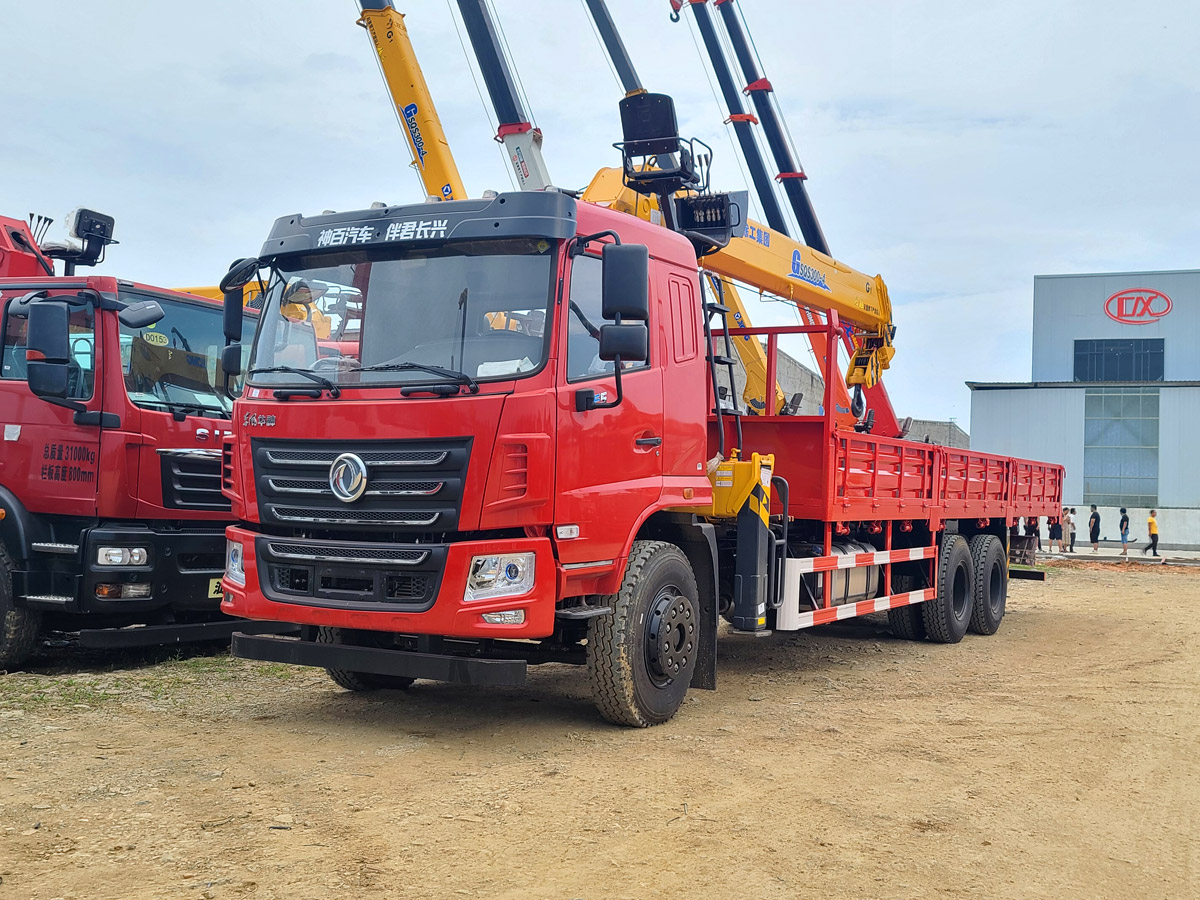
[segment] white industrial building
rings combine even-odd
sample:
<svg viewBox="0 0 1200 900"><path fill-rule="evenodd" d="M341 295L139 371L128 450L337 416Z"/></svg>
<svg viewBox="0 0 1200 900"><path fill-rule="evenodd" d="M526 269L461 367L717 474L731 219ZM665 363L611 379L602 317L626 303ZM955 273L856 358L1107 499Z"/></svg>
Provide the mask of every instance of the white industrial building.
<svg viewBox="0 0 1200 900"><path fill-rule="evenodd" d="M1127 506L1131 520L1131 540L1146 542L1146 519L1149 508L1157 508L1161 547L1200 549L1200 366L1200 270L1039 276L1034 279L1033 366L1031 383L971 383L971 446L975 449L1061 463L1066 467L1065 502L1078 510L1078 544L1087 545L1087 511L1096 503L1102 516L1101 540L1119 540L1119 507Z"/></svg>

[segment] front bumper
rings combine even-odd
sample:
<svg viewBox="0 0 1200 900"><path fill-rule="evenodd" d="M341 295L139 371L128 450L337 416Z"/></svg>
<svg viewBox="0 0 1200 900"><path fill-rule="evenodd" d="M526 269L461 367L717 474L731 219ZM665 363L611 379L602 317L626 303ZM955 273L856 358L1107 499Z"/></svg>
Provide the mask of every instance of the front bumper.
<svg viewBox="0 0 1200 900"><path fill-rule="evenodd" d="M88 529L81 534L79 548L73 557L38 557L36 563L20 573L19 595L64 598L49 608L59 612L122 615L165 609L217 613L220 602L220 581L224 567L225 538L221 526L207 528L196 525L180 530L170 530L133 523L109 523ZM148 550L147 564L139 566L101 566L96 562L99 547L142 547ZM97 587L103 584L149 585L148 597L99 599Z"/></svg>
<svg viewBox="0 0 1200 900"><path fill-rule="evenodd" d="M470 638L537 639L554 633L557 569L549 538L527 538L461 542L435 545L269 538L235 525L226 530L227 537L242 544L246 582L244 587L224 578L222 611L241 618L394 633ZM470 602L463 599L473 556L534 552L535 572L533 587L524 594ZM268 543L287 543L291 559L285 564L306 581L303 593L293 585L282 591L275 559L269 557ZM380 588L386 580L417 575L429 578L424 589L414 588L406 597ZM483 621L483 613L524 610L524 623L500 626ZM388 562L413 553L421 554L421 563Z"/></svg>
<svg viewBox="0 0 1200 900"><path fill-rule="evenodd" d="M320 643L302 639L261 636L238 632L232 636L231 652L236 657L290 664L347 670L374 674L426 679L459 684L521 686L525 683L527 664L523 659L485 659L392 649Z"/></svg>

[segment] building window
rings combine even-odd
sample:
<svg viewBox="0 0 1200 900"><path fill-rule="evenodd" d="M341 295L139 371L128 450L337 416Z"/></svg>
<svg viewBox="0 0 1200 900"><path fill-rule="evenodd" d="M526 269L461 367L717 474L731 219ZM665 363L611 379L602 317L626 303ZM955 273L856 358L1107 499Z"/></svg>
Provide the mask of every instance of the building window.
<svg viewBox="0 0 1200 900"><path fill-rule="evenodd" d="M1164 339L1155 339L1115 339L1075 340L1074 345L1074 380L1080 382L1164 381Z"/></svg>
<svg viewBox="0 0 1200 900"><path fill-rule="evenodd" d="M1085 390L1084 483L1083 504L1147 508L1158 506L1159 389L1138 387L1096 387Z"/></svg>

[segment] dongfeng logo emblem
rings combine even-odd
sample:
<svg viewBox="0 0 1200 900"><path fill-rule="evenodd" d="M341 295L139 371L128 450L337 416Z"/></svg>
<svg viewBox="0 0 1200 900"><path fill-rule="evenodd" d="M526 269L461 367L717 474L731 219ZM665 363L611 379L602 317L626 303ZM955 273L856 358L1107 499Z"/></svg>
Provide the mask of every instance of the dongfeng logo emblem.
<svg viewBox="0 0 1200 900"><path fill-rule="evenodd" d="M330 487L335 497L347 504L359 499L366 490L368 473L366 465L362 459L353 453L345 453L338 456L333 462L330 468L329 479Z"/></svg>

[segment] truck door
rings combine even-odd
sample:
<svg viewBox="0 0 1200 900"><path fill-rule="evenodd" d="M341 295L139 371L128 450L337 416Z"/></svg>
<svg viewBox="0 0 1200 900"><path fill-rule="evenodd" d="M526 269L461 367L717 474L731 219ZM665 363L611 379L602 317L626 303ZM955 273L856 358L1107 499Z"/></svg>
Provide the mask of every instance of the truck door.
<svg viewBox="0 0 1200 900"><path fill-rule="evenodd" d="M89 517L96 515L97 481L100 428L95 425L76 425L74 411L47 402L34 395L27 385L25 350L28 318L8 315L14 296L5 290L2 355L0 359L0 440L0 483L14 492L29 511ZM69 386L70 398L84 404L89 412L101 411L101 393L96 382L98 344L94 309L90 304L72 308L69 323L71 356Z"/></svg>
<svg viewBox="0 0 1200 900"><path fill-rule="evenodd" d="M556 525L579 525L579 539L560 542L560 559L566 565L612 560L622 554L627 538L642 511L659 500L662 488L663 395L662 360L658 341L659 307L652 297L650 327L650 362L625 365L622 371L623 402L613 408L576 412L575 392L584 389L595 390L598 400L612 400L617 395L612 363L598 359L598 330L601 325L601 261L597 256L583 255L572 260L564 301L559 307L558 443L556 458L558 493L555 512Z"/></svg>

